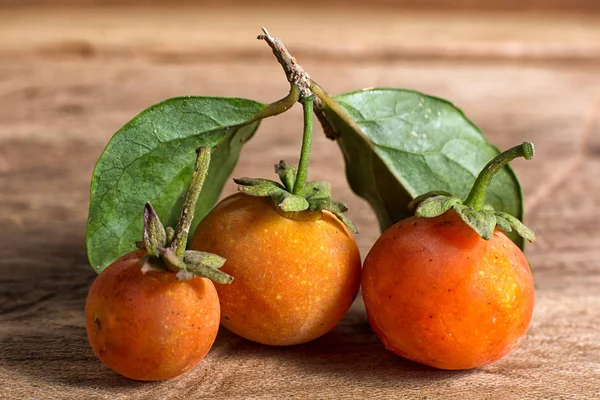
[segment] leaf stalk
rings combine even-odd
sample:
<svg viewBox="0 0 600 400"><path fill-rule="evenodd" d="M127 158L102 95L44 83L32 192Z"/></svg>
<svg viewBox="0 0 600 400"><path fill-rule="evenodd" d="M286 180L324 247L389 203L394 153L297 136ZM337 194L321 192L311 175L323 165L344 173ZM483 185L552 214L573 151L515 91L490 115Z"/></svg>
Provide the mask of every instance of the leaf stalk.
<svg viewBox="0 0 600 400"><path fill-rule="evenodd" d="M270 104L265 108L259 112L255 115L251 122L259 121L263 119L281 114L290 109L299 99L300 94L300 90L298 86L291 84L290 91L287 96L277 101Z"/></svg>

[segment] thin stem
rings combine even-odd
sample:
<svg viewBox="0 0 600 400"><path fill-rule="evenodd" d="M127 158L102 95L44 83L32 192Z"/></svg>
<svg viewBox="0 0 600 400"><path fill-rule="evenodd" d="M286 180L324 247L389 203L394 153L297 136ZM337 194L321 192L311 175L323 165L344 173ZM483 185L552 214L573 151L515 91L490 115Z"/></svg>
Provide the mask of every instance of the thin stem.
<svg viewBox="0 0 600 400"><path fill-rule="evenodd" d="M304 189L307 179L312 140L313 126L313 112L314 94L301 100L303 106L304 120L304 128L302 145L299 164L293 190L293 195L303 195Z"/></svg>
<svg viewBox="0 0 600 400"><path fill-rule="evenodd" d="M347 124L355 131L360 133L364 136L360 127L356 123L345 111L333 97L326 92L320 85L311 79L309 82L310 89L324 105L336 114ZM336 139L336 137L330 133L328 136L331 139ZM324 128L327 135L327 132L325 126Z"/></svg>
<svg viewBox="0 0 600 400"><path fill-rule="evenodd" d="M469 194L463 204L477 210L481 210L484 205L488 187L494 175L499 171L507 164L516 158L521 157L530 160L534 154L534 148L533 143L525 142L520 145L514 147L500 154L490 161L482 170L477 177Z"/></svg>
<svg viewBox="0 0 600 400"><path fill-rule="evenodd" d="M277 101L270 104L265 108L259 112L255 115L251 122L262 120L262 119L278 115L286 111L292 107L298 100L300 95L300 91L298 87L292 84L290 90L289 94L285 97Z"/></svg>
<svg viewBox="0 0 600 400"><path fill-rule="evenodd" d="M309 82L309 86L312 92L329 108L333 110L339 106L335 101L318 83L311 79Z"/></svg>
<svg viewBox="0 0 600 400"><path fill-rule="evenodd" d="M196 150L198 155L196 161L194 170L189 188L187 193L185 199L181 214L175 233L173 240L170 247L174 252L177 257L182 258L184 254L190 229L194 216L197 201L205 180L208 173L210 162L210 148L206 147L200 147Z"/></svg>

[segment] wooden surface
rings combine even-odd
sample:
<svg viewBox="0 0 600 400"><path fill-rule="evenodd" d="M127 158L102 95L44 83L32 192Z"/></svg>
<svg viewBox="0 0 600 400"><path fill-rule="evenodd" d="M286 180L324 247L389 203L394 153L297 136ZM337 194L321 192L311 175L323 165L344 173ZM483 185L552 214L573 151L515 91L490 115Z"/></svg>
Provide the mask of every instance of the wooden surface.
<svg viewBox="0 0 600 400"><path fill-rule="evenodd" d="M600 399L600 38L600 16L563 13L475 13L409 12L396 8L336 11L323 6L316 17L301 9L247 9L246 8L144 9L92 8L80 9L0 8L0 340L0 399L89 399L278 398L503 399ZM284 38L311 76L333 93L374 86L409 87L453 100L479 125L500 149L524 140L534 141L537 151L535 161L513 163L524 185L528 223L540 237L527 251L536 282L536 307L528 338L514 353L492 365L472 371L444 372L408 362L386 351L369 329L360 297L335 331L310 344L289 348L275 348L253 344L223 330L207 358L196 369L172 381L142 384L123 379L105 368L94 356L85 336L83 310L86 293L95 275L87 262L84 243L90 177L94 163L112 134L139 111L167 97L188 94L238 96L269 102L287 93L287 83L266 45L253 39L262 25ZM300 143L301 113L297 107L288 114L265 121L257 135L246 146L234 175L271 176L272 164L283 157L296 162ZM351 206L350 216L362 231L357 238L363 257L379 234L374 216L366 203L353 195L346 184L339 149L318 132L314 142L311 179L331 179L336 197ZM229 182L223 196L236 190Z"/></svg>

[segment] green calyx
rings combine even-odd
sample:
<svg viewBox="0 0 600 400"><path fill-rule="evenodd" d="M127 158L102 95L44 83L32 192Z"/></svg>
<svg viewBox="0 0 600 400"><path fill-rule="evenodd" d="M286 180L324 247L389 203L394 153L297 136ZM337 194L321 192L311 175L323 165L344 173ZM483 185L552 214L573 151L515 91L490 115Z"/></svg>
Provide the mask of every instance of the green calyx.
<svg viewBox="0 0 600 400"><path fill-rule="evenodd" d="M314 104L315 96L310 89L310 79L308 75L297 62L280 39L270 36L267 30L263 28L264 34L259 35L258 39L266 41L284 70L291 86L288 96L268 107L273 110L288 109L291 103L299 102L303 105L304 127L302 145L298 168L285 161L281 161L275 165L275 171L279 176L281 183L267 179L249 178L238 178L233 180L239 185L239 191L248 195L262 197L269 197L281 212L284 217L296 220L313 220L310 218L304 219L293 213L327 211L332 213L354 233L358 233L356 227L344 214L348 209L345 204L333 200L331 194L331 186L329 182L317 181L307 182L308 168L310 157L314 119Z"/></svg>
<svg viewBox="0 0 600 400"><path fill-rule="evenodd" d="M146 203L143 217L144 221L143 240L136 243L137 247L146 250L147 254L140 262L144 273L152 270L175 272L178 280L186 281L196 277L202 277L210 279L216 283L227 284L232 282L233 277L219 270L225 262L224 258L214 254L185 249L197 201L207 174L210 162L210 148L200 146L197 150L198 155L190 185L184 203L179 221L176 229L169 227L165 228L150 203Z"/></svg>
<svg viewBox="0 0 600 400"><path fill-rule="evenodd" d="M451 209L455 210L462 220L484 239L487 240L492 239L496 226L506 234L513 231L532 243L535 239L535 234L518 219L508 213L495 211L491 205L484 203L488 186L495 174L509 162L518 157L522 157L528 160L532 159L534 154L533 143L525 142L522 144L514 147L502 153L489 162L478 175L470 192L464 202L460 199L446 192L438 191L430 192L417 197L409 204L409 209L413 209L417 217L431 218L439 216Z"/></svg>
<svg viewBox="0 0 600 400"><path fill-rule="evenodd" d="M252 196L265 197L270 197L277 208L285 213L307 211L321 211L325 210L331 212L353 232L358 233L356 227L344 214L348 209L345 204L332 200L330 183L325 181L316 181L306 182L301 193L295 195L293 192L294 185L296 181L297 172L297 168L285 161L280 161L275 167L275 171L279 176L282 183L266 179L254 178L237 178L233 180L239 185L239 191Z"/></svg>

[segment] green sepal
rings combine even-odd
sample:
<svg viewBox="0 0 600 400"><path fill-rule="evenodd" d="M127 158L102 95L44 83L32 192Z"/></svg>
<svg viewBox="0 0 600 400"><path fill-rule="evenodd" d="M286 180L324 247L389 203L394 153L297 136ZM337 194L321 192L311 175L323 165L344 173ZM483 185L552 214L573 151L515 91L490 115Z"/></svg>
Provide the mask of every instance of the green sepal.
<svg viewBox="0 0 600 400"><path fill-rule="evenodd" d="M332 194L331 191L331 184L326 181L313 181L311 182L307 182L305 186L305 198L310 201L325 200L331 199Z"/></svg>
<svg viewBox="0 0 600 400"><path fill-rule="evenodd" d="M514 231L522 237L531 242L535 241L535 234L518 219L508 213L495 211L491 205L485 204L481 210L476 210L463 204L462 200L451 195L445 192L436 191L427 193L416 198L409 204L409 208L414 208L416 217L433 218L443 214L449 210L454 209L464 222L469 226L482 238L486 240L492 239L496 225L501 230L506 233Z"/></svg>
<svg viewBox="0 0 600 400"><path fill-rule="evenodd" d="M285 212L296 212L303 211L308 209L309 205L308 201L303 197L294 195L286 191L282 191L272 196L273 199L281 210Z"/></svg>
<svg viewBox="0 0 600 400"><path fill-rule="evenodd" d="M226 259L215 254L205 252L190 250L184 252L183 260L186 265L186 270L178 272L178 279L183 280L189 280L190 274L192 277L197 276L207 278L217 283L224 284L228 284L233 281L233 277L219 270L225 263Z"/></svg>
<svg viewBox="0 0 600 400"><path fill-rule="evenodd" d="M182 281L188 281L197 276L192 273L192 272L185 270L179 270L176 274L176 276L177 280Z"/></svg>
<svg viewBox="0 0 600 400"><path fill-rule="evenodd" d="M275 171L279 176L283 185L271 180L256 178L237 178L233 181L239 185L238 190L243 193L254 196L265 197L270 197L278 208L284 212L319 211L326 210L332 213L354 233L358 233L356 227L344 214L348 209L345 204L332 200L331 189L330 183L325 181L318 181L306 182L302 195L291 194L295 183L297 171L296 167L289 163L282 160L275 166Z"/></svg>
<svg viewBox="0 0 600 400"><path fill-rule="evenodd" d="M312 206L308 208L312 211L326 210L332 213L354 233L358 235L358 231L354 223L343 214L348 211L348 207L343 203L331 200L332 199L318 199L310 202Z"/></svg>
<svg viewBox="0 0 600 400"><path fill-rule="evenodd" d="M446 212L456 204L460 203L459 199L454 197L436 194L432 197L428 197L424 198L415 211L415 215L419 217L423 217L430 218L436 217Z"/></svg>
<svg viewBox="0 0 600 400"><path fill-rule="evenodd" d="M463 221L479 234L484 240L490 240L493 236L496 224L496 219L494 213L488 210L475 210L466 206L457 203L453 207L459 215Z"/></svg>
<svg viewBox="0 0 600 400"><path fill-rule="evenodd" d="M162 248L158 250L160 251L161 260L165 263L167 270L174 272L178 272L182 270L187 270L186 263L176 255L174 251L169 248Z"/></svg>
<svg viewBox="0 0 600 400"><path fill-rule="evenodd" d="M183 261L187 264L203 265L209 267L217 269L221 268L224 264L226 260L222 257L215 254L204 252L192 250L188 250L184 252Z"/></svg>
<svg viewBox="0 0 600 400"><path fill-rule="evenodd" d="M409 211L415 211L418 205L419 205L426 200L432 197L443 196L447 197L451 197L453 196L449 193L444 191L431 191L416 197L411 201L409 202L408 207Z"/></svg>
<svg viewBox="0 0 600 400"><path fill-rule="evenodd" d="M140 261L141 269L144 274L150 271L165 271L165 267L163 263L160 259L149 255L145 255Z"/></svg>
<svg viewBox="0 0 600 400"><path fill-rule="evenodd" d="M188 264L187 266L188 270L186 271L191 273L195 276L203 277L211 280L214 282L221 284L228 284L233 281L233 277L218 269L203 265Z"/></svg>
<svg viewBox="0 0 600 400"><path fill-rule="evenodd" d="M233 277L223 272L218 270L225 262L224 258L214 254L196 251L189 251L184 252L183 259L179 258L170 248L161 248L159 250L161 258L165 265L167 270L172 271L177 273L177 279L181 281L189 280L197 276L209 279L217 283L226 284L233 282Z"/></svg>
<svg viewBox="0 0 600 400"><path fill-rule="evenodd" d="M501 229L503 232L508 233L512 232L512 227L510 223L509 223L507 219L500 215L499 214L501 213L496 213L496 223L499 229Z"/></svg>
<svg viewBox="0 0 600 400"><path fill-rule="evenodd" d="M143 235L143 242L148 254L157 257L159 256L158 249L166 246L167 236L165 230L158 216L149 202L146 202L144 209L143 218L144 222Z"/></svg>
<svg viewBox="0 0 600 400"><path fill-rule="evenodd" d="M167 247L170 246L173 240L175 235L175 229L169 226L165 229L167 237L167 241L166 245Z"/></svg>
<svg viewBox="0 0 600 400"><path fill-rule="evenodd" d="M144 225L142 242L136 242L137 248L145 248L147 253L140 261L142 273L146 273L150 271L175 272L178 280L185 281L192 279L196 276L207 278L219 283L230 283L233 278L225 273L217 270L225 264L224 258L214 254L196 251L186 250L187 237L191 226L198 198L208 174L211 154L209 147L201 146L196 149L197 157L188 191L184 200L176 230L169 228L165 229L149 201L145 204L143 216ZM274 182L262 181L247 179L245 183L253 183L255 188L267 185L279 185Z"/></svg>
<svg viewBox="0 0 600 400"><path fill-rule="evenodd" d="M283 186L277 182L265 179L255 178L247 178L234 178L234 182L239 185L239 191L253 196L266 197L272 196L280 193L286 189Z"/></svg>
<svg viewBox="0 0 600 400"><path fill-rule="evenodd" d="M496 218L504 218L510 225L515 232L527 240L531 242L535 241L536 239L535 233L521 222L520 220L513 216L507 213L503 212L495 212Z"/></svg>
<svg viewBox="0 0 600 400"><path fill-rule="evenodd" d="M282 160L277 164L275 164L275 171L279 176L281 181L284 185L286 190L290 193L293 189L297 173L297 168L286 161Z"/></svg>

